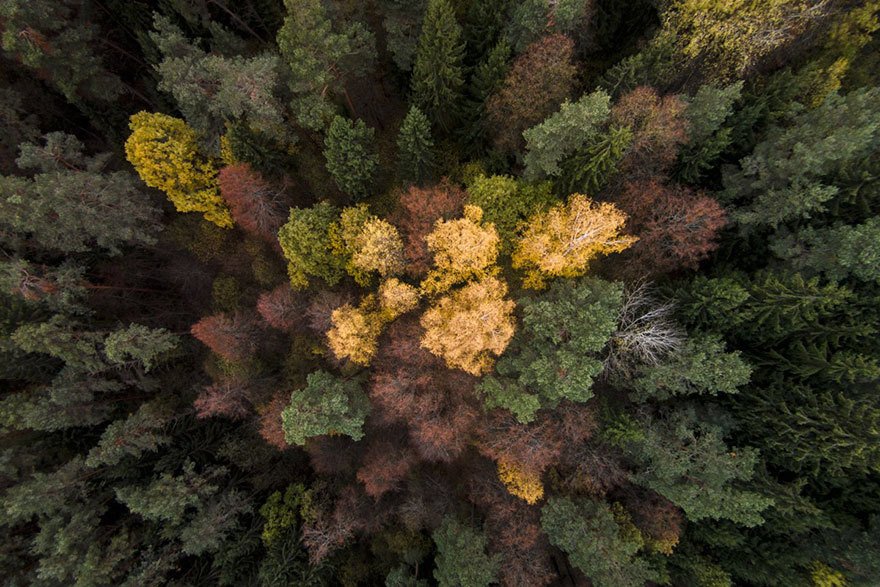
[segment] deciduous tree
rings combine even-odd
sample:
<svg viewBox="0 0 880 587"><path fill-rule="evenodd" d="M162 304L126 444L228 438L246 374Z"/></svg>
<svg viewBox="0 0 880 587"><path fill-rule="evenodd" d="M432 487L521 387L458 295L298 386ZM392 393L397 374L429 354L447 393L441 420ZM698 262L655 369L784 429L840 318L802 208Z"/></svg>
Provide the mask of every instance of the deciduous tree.
<svg viewBox="0 0 880 587"><path fill-rule="evenodd" d="M406 270L410 275L419 276L428 270L431 258L425 239L432 230L437 220L450 220L461 215L466 196L465 192L448 180L444 180L435 186L423 188L412 186L402 193L399 200L400 210L393 216L393 222L400 228L405 246Z"/></svg>
<svg viewBox="0 0 880 587"><path fill-rule="evenodd" d="M221 195L228 206L235 223L244 230L272 244L277 243L277 235L280 228L284 223L288 208L288 199L284 190L284 186L271 183L245 163L240 163L220 169L218 182Z"/></svg>
<svg viewBox="0 0 880 587"><path fill-rule="evenodd" d="M291 393L290 403L283 411L282 418L286 442L303 446L309 437L331 434L347 435L357 441L364 437L363 424L370 409L369 401L357 381L339 378L325 371L316 371L308 375L306 387Z"/></svg>
<svg viewBox="0 0 880 587"><path fill-rule="evenodd" d="M282 226L278 234L278 239L284 255L288 262L288 269L291 285L294 289L303 289L309 286L309 277L317 277L323 279L327 284L332 286L340 280L343 274L344 260L328 246L330 230L339 215L339 210L327 202L320 202L309 209L292 208L287 223Z"/></svg>

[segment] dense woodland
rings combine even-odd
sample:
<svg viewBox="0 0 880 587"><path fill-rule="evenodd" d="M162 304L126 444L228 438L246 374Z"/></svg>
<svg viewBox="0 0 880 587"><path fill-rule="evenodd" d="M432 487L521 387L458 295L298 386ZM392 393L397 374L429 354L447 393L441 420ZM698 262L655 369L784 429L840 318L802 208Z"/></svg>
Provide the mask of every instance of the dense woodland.
<svg viewBox="0 0 880 587"><path fill-rule="evenodd" d="M880 0L0 0L0 573L6 586L485 586L877 586L880 576Z"/></svg>

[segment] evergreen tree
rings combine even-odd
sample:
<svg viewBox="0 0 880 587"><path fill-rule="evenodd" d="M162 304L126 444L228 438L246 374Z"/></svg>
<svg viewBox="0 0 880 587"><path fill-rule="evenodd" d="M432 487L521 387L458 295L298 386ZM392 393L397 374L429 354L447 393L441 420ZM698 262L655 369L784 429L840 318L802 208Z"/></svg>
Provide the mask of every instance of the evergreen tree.
<svg viewBox="0 0 880 587"><path fill-rule="evenodd" d="M487 545L486 537L480 532L460 522L455 517L447 516L432 535L438 551L434 576L440 586L447 587L462 585L477 587L487 586L493 583L498 572L499 562L497 556L490 556L485 553Z"/></svg>
<svg viewBox="0 0 880 587"><path fill-rule="evenodd" d="M378 158L373 147L375 131L360 120L354 122L337 115L331 123L326 136L324 154L327 169L340 189L357 201L368 195L373 183L378 165Z"/></svg>
<svg viewBox="0 0 880 587"><path fill-rule="evenodd" d="M434 144L431 134L430 123L427 118L416 106L412 106L404 120L401 126L397 140L400 177L407 182L419 184L429 178L434 166Z"/></svg>
<svg viewBox="0 0 880 587"><path fill-rule="evenodd" d="M464 78L462 62L464 54L464 45L461 39L461 28L456 20L452 7L447 0L429 0L417 51L411 81L412 103L422 111L438 127L448 132L458 119Z"/></svg>
<svg viewBox="0 0 880 587"><path fill-rule="evenodd" d="M329 434L344 434L356 440L363 438L363 423L370 409L369 402L358 382L339 378L324 371L317 371L310 374L307 379L307 385L302 389L294 391L291 395L290 403L282 413L283 428L286 441L291 444L302 445L311 437Z"/></svg>

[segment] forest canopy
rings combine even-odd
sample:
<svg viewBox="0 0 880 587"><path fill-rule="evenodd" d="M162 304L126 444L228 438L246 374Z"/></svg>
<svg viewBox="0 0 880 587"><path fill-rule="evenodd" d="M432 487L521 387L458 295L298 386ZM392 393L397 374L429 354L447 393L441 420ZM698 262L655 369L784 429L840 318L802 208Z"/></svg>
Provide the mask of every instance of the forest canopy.
<svg viewBox="0 0 880 587"><path fill-rule="evenodd" d="M880 577L880 0L0 0L0 575L7 586L314 586L875 587Z"/></svg>

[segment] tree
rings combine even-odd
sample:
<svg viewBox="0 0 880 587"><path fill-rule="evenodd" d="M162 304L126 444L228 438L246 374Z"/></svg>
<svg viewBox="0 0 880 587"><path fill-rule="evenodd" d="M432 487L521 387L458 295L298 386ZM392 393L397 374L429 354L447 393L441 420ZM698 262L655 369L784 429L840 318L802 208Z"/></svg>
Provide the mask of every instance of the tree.
<svg viewBox="0 0 880 587"><path fill-rule="evenodd" d="M425 331L421 345L432 353L443 358L449 367L457 368L474 375L480 375L490 370L493 363L492 355L499 355L504 351L513 335L515 327L513 316L514 302L504 299L507 289L506 285L495 277L487 277L479 281L472 282L440 299L422 316L421 323Z"/></svg>
<svg viewBox="0 0 880 587"><path fill-rule="evenodd" d="M623 444L627 453L642 469L635 476L635 481L659 493L683 509L689 520L696 521L704 519L728 519L745 526L758 526L764 521L760 513L774 502L756 492L740 489L737 484L752 478L758 454L752 448L730 449L723 441L724 429L710 420L699 417L693 409L675 411L667 411L660 419L646 418L641 422L638 437Z"/></svg>
<svg viewBox="0 0 880 587"><path fill-rule="evenodd" d="M258 131L286 142L292 138L286 128L283 107L275 97L280 81L281 62L278 56L268 53L250 57L237 56L228 57L215 53L207 53L190 42L168 18L157 15L154 20L155 31L149 34L162 56L157 68L160 89L171 94L189 124L203 136L214 141L222 134L228 122L241 121Z"/></svg>
<svg viewBox="0 0 880 587"><path fill-rule="evenodd" d="M99 32L94 23L89 20L88 10L78 10L75 5L54 2L50 0L4 0L0 6L0 17L4 22L4 31L0 43L4 52L14 60L37 72L54 86L72 103L79 104L83 97L93 100L110 101L117 99L124 89L120 79L106 68L101 55L94 50Z"/></svg>
<svg viewBox="0 0 880 587"><path fill-rule="evenodd" d="M480 532L460 522L452 516L446 516L439 528L433 532L432 537L436 544L438 551L434 576L441 587L450 587L465 586L480 587L487 586L494 582L499 566L499 559L486 554L487 541L485 536Z"/></svg>
<svg viewBox="0 0 880 587"><path fill-rule="evenodd" d="M218 355L229 361L242 361L251 357L256 351L260 333L256 320L253 316L239 313L231 315L220 314L203 318L191 327L191 334Z"/></svg>
<svg viewBox="0 0 880 587"><path fill-rule="evenodd" d="M256 308L263 320L271 327L284 331L291 331L304 325L304 313L306 309L306 300L295 292L289 283L283 283L272 290L261 294L258 299Z"/></svg>
<svg viewBox="0 0 880 587"><path fill-rule="evenodd" d="M725 190L722 195L726 201L738 203L739 207L732 215L733 219L745 227L767 226L774 229L783 222L814 217L826 210L828 202L841 195L842 173L862 168L868 161L868 156L880 146L880 131L875 123L880 111L880 91L876 88L861 88L841 97L831 93L819 107L798 114L787 127L772 127L764 140L756 146L752 154L742 160L739 169L729 170L724 175Z"/></svg>
<svg viewBox="0 0 880 587"><path fill-rule="evenodd" d="M334 118L335 109L327 97L348 96L345 87L348 80L369 71L375 58L374 38L365 25L359 22L347 23L336 29L326 13L321 0L285 0L287 15L277 34L277 42L282 57L290 68L289 88L294 95L291 106L298 123L309 129L317 131L325 129Z"/></svg>
<svg viewBox="0 0 880 587"><path fill-rule="evenodd" d="M561 177L557 184L561 189L561 193L583 192L590 193L600 193L618 172L619 167L629 151L632 144L633 134L629 127L613 126L606 132L601 134L588 144L576 152L567 160L563 163Z"/></svg>
<svg viewBox="0 0 880 587"><path fill-rule="evenodd" d="M500 480L511 494L523 500L532 506L544 497L544 488L541 482L540 476L536 475L530 471L513 463L508 463L503 461L499 461L498 466L498 475Z"/></svg>
<svg viewBox="0 0 880 587"><path fill-rule="evenodd" d="M129 125L132 132L125 144L126 155L143 181L149 186L163 190L179 212L202 212L206 220L224 228L231 228L233 224L232 218L220 195L216 179L217 171L213 162L199 153L196 132L182 120L160 113L139 112L131 117Z"/></svg>
<svg viewBox="0 0 880 587"><path fill-rule="evenodd" d="M386 44L396 66L404 72L412 69L416 54L423 20L428 2L424 0L380 0L380 11L383 16L383 24L386 34Z"/></svg>
<svg viewBox="0 0 880 587"><path fill-rule="evenodd" d="M321 202L310 208L291 208L288 222L281 227L278 234L278 239L284 255L288 262L288 270L291 286L295 289L304 289L309 286L309 277L319 277L331 286L337 283L343 275L344 260L328 246L329 235L331 227L339 216L339 210L327 202Z"/></svg>
<svg viewBox="0 0 880 587"><path fill-rule="evenodd" d="M273 244L277 243L277 234L284 221L287 210L287 198L282 186L274 185L268 181L246 163L240 163L220 169L218 182L221 195L228 206L235 223L247 232Z"/></svg>
<svg viewBox="0 0 880 587"><path fill-rule="evenodd" d="M484 217L487 222L494 224L501 240L501 251L508 254L512 248L521 229L529 217L558 201L552 191L552 184L545 182L530 183L516 180L509 176L496 175L487 177L481 174L472 180L467 187L468 199L469 204L480 207L484 212Z"/></svg>
<svg viewBox="0 0 880 587"><path fill-rule="evenodd" d="M741 81L722 87L702 85L687 105L685 115L689 124L687 144L681 149L678 176L686 182L697 183L732 141L732 127L723 125L733 112L734 104L741 97L743 85Z"/></svg>
<svg viewBox="0 0 880 587"><path fill-rule="evenodd" d="M464 217L456 220L438 220L433 231L425 238L428 248L434 256L434 268L430 271L420 286L423 291L430 294L442 293L454 285L473 279L480 279L494 273L493 266L497 258L500 240L492 224L481 224L482 210L476 206L466 205L464 209Z"/></svg>
<svg viewBox="0 0 880 587"><path fill-rule="evenodd" d="M83 153L84 145L73 136L58 132L45 135L45 144L22 143L17 165L22 169L36 169L32 178L0 175L0 226L4 227L4 240L27 240L45 249L68 253L84 252L97 249L103 249L118 255L124 245L153 245L160 229L159 211L138 187L134 176L125 172L102 173L110 154L88 156Z"/></svg>
<svg viewBox="0 0 880 587"><path fill-rule="evenodd" d="M465 192L446 179L435 186L424 188L411 186L399 197L399 211L393 216L393 221L400 229L404 241L406 260L406 269L409 274L419 276L428 270L431 259L430 253L425 239L432 230L437 220L450 220L461 215L466 196Z"/></svg>
<svg viewBox="0 0 880 587"><path fill-rule="evenodd" d="M851 276L866 282L880 282L880 251L877 244L880 240L880 217L873 217L858 225L849 225L837 224L831 227L817 229L808 227L786 237L780 238L771 245L773 252L783 259L787 259L797 270L805 269L823 274L828 278L839 282Z"/></svg>
<svg viewBox="0 0 880 587"><path fill-rule="evenodd" d="M349 436L355 440L359 440L364 437L363 424L370 409L369 400L356 381L338 378L325 371L316 371L308 375L306 387L292 392L289 404L282 413L283 428L286 441L291 444L304 445L309 438L327 434L340 434Z"/></svg>
<svg viewBox="0 0 880 587"><path fill-rule="evenodd" d="M597 255L623 251L637 241L637 238L619 234L626 220L625 214L609 203L596 204L582 194L573 194L567 203L555 206L530 218L513 254L513 268L526 270L525 286L539 289L545 287L545 279L549 277L573 277L585 274L590 263Z"/></svg>
<svg viewBox="0 0 880 587"><path fill-rule="evenodd" d="M599 354L609 341L617 326L618 315L622 304L622 289L621 285L596 279L585 278L578 281L557 282L548 291L537 297L519 300L523 315L523 326L513 341L509 350L498 362L496 370L500 378L489 376L479 385L488 407L504 407L511 410L522 423L532 421L538 408L555 408L560 401L585 402L593 397L592 384L604 367Z"/></svg>
<svg viewBox="0 0 880 587"><path fill-rule="evenodd" d="M639 240L625 254L632 259L630 271L650 275L658 275L684 268L693 270L718 247L718 234L727 223L726 213L719 203L711 197L678 185L661 185L655 180L627 182L615 203L627 214L626 228L628 232L639 235Z"/></svg>
<svg viewBox="0 0 880 587"><path fill-rule="evenodd" d="M525 0L514 5L511 10L506 25L506 33L516 53L522 53L533 43L538 40L548 32L550 21L550 3L546 0Z"/></svg>
<svg viewBox="0 0 880 587"><path fill-rule="evenodd" d="M680 147L688 141L688 121L686 115L687 104L676 96L660 96L652 87L640 87L620 97L611 110L611 123L619 126L628 127L633 134L632 143L620 163L620 170L630 178L642 178L649 179L667 174L677 159Z"/></svg>
<svg viewBox="0 0 880 587"><path fill-rule="evenodd" d="M422 111L436 125L446 131L450 130L457 119L460 107L461 91L464 81L462 63L464 52L464 45L461 39L461 29L456 20L452 7L447 0L429 0L423 23L411 79L412 103Z"/></svg>
<svg viewBox="0 0 880 587"><path fill-rule="evenodd" d="M564 101L561 105L559 111L551 115L535 126L524 131L523 136L526 143L526 153L523 160L525 165L524 176L533 180L549 177L557 177L563 172L559 165L570 156L596 139L607 121L611 112L609 95L600 89L581 98L576 102Z"/></svg>
<svg viewBox="0 0 880 587"><path fill-rule="evenodd" d="M541 525L552 543L567 554L571 564L588 576L596 587L616 587L624 585L641 585L656 578L656 573L643 558L636 556L643 544L637 529L634 535L623 528L607 504L583 498L575 501L567 497L552 497L541 510Z"/></svg>
<svg viewBox="0 0 880 587"><path fill-rule="evenodd" d="M481 153L488 147L487 140L490 130L490 126L486 109L489 98L495 93L504 81L508 71L511 52L510 46L505 39L501 38L497 43L476 66L467 85L468 95L464 116L464 145L471 148L466 152ZM489 5L482 2L470 4L475 9Z"/></svg>
<svg viewBox="0 0 880 587"><path fill-rule="evenodd" d="M346 258L346 271L360 284L365 286L370 284L374 273L378 273L383 279L401 273L404 268L404 254L403 243L396 228L385 220L369 214L366 204L343 209L338 223L333 225L330 230L330 243L334 251L341 257Z"/></svg>
<svg viewBox="0 0 880 587"><path fill-rule="evenodd" d="M142 366L145 372L149 372L166 358L179 344L179 338L175 335L163 328L151 328L138 324L131 324L126 328L120 328L109 334L104 340L104 354L110 363L118 367L130 367L138 365Z"/></svg>
<svg viewBox="0 0 880 587"><path fill-rule="evenodd" d="M494 130L496 147L508 151L520 151L524 145L522 132L540 123L553 113L565 99L569 98L574 86L576 68L572 63L573 42L563 35L556 34L545 37L529 46L514 62L503 84L489 100L486 106L490 122Z"/></svg>
<svg viewBox="0 0 880 587"><path fill-rule="evenodd" d="M373 148L375 131L360 120L353 122L341 116L335 116L326 134L324 155L327 169L340 189L357 201L368 195L373 183L378 165L378 158Z"/></svg>
<svg viewBox="0 0 880 587"><path fill-rule="evenodd" d="M434 166L434 143L431 136L430 121L416 106L412 106L405 117L400 129L397 141L398 153L398 164L400 176L404 181L420 185L430 176Z"/></svg>

